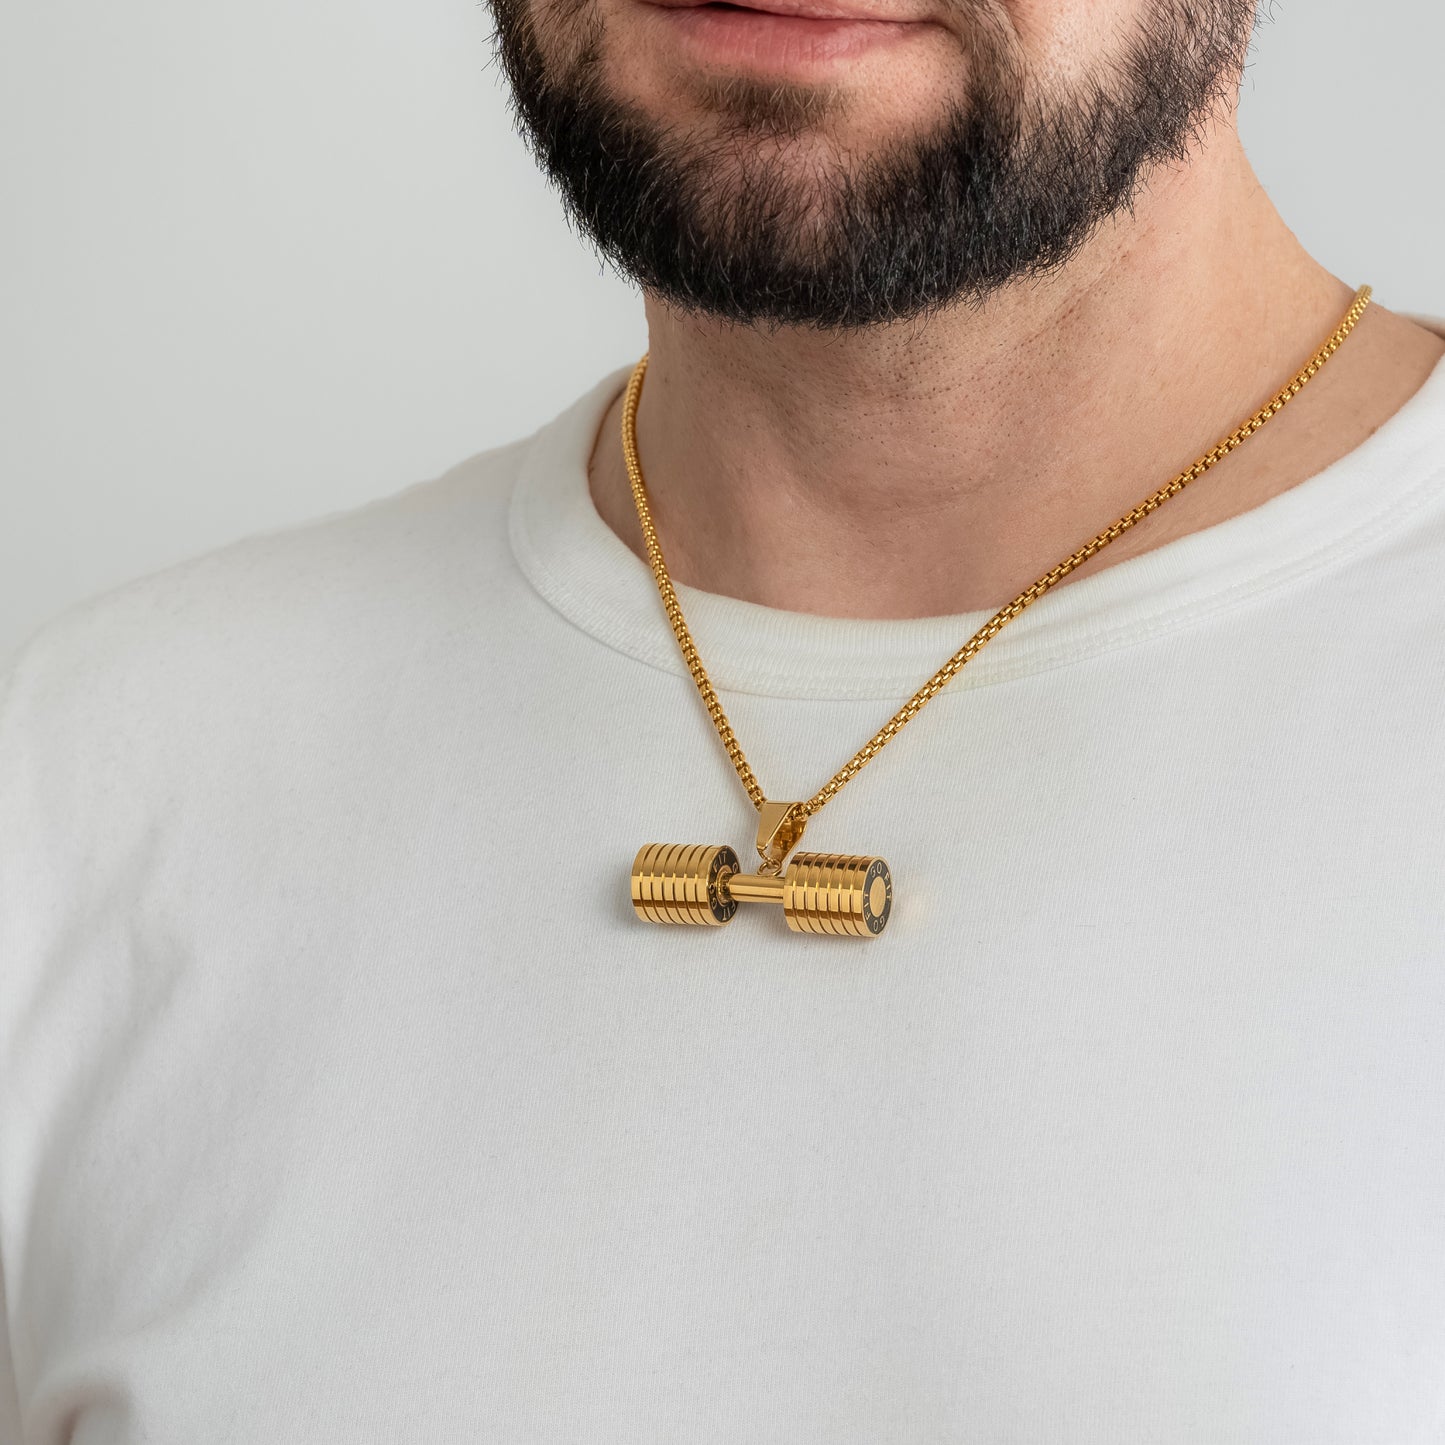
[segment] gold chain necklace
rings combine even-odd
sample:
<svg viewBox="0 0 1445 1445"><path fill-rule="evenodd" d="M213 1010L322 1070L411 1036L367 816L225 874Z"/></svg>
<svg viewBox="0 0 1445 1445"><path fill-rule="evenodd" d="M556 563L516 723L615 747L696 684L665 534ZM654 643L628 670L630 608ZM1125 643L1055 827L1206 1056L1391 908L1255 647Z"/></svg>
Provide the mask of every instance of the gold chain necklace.
<svg viewBox="0 0 1445 1445"><path fill-rule="evenodd" d="M885 860L869 856L799 853L783 872L784 861L802 836L807 821L857 775L1000 630L1074 570L1204 474L1277 415L1337 352L1369 305L1372 290L1362 286L1340 324L1296 376L1263 407L1189 467L1059 563L992 616L814 795L800 802L768 801L745 757L692 639L665 563L644 484L636 438L636 415L648 359L644 354L629 377L622 413L622 447L649 559L666 612L690 672L736 773L760 815L756 846L761 862L757 874L744 874L735 851L727 845L643 845L632 864L631 897L638 917L658 923L721 925L731 921L740 900L781 902L789 928L800 932L871 937L882 932L892 908L892 879Z"/></svg>

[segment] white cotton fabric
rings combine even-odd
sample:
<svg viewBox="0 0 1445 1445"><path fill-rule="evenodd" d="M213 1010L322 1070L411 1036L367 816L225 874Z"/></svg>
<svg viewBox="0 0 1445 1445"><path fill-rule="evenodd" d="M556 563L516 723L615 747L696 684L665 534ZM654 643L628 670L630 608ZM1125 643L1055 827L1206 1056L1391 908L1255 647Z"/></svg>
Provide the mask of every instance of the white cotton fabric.
<svg viewBox="0 0 1445 1445"><path fill-rule="evenodd" d="M808 847L886 856L896 879L892 922L876 942L792 936L778 911L751 904L723 931L644 925L628 902L631 857L649 840L750 844L755 820L684 669L647 568L597 516L584 462L619 373L535 435L371 506L241 542L74 608L37 634L8 675L0 719L0 1251L13 1375L0 1364L0 1439L35 1444L450 1441L512 1445L1427 1445L1445 1432L1445 369L1353 455L1249 512L1057 589L1008 628L809 828ZM812 792L985 617L856 622L786 613L680 587L699 646L764 788L784 799Z"/></svg>

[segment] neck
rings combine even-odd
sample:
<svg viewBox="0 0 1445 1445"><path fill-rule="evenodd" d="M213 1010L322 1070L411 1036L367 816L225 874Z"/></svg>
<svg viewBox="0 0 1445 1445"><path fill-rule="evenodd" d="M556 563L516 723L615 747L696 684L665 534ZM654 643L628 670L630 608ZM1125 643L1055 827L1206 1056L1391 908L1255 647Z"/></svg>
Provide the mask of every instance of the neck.
<svg viewBox="0 0 1445 1445"><path fill-rule="evenodd" d="M906 618L998 607L1205 451L1286 383L1340 320L1354 291L1306 255L1263 194L1232 130L1219 130L1184 167L1155 176L1133 210L1104 227L1064 269L924 320L845 332L726 326L647 299L651 359L638 416L638 446L659 533L676 581L777 608L844 617ZM1373 307L1351 341L1284 412L1204 478L1077 570L1076 578L1256 505L1355 447L1418 386L1441 353L1438 338ZM602 517L641 555L642 545L618 438L620 399L601 428L589 478Z"/></svg>

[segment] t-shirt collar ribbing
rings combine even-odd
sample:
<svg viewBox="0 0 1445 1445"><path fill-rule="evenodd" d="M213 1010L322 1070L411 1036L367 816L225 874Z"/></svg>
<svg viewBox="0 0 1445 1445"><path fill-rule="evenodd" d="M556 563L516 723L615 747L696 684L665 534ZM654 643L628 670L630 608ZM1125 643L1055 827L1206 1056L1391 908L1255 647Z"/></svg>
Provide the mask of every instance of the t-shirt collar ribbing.
<svg viewBox="0 0 1445 1445"><path fill-rule="evenodd" d="M1445 456L1445 367L1443 362L1409 402L1361 446L1321 472L1250 510L1069 583L1042 598L1015 620L953 679L949 692L962 692L1089 659L1208 617L1308 575L1402 525L1420 506L1440 502ZM570 622L620 653L669 672L687 673L648 566L606 525L591 499L586 469L598 427L631 368L612 372L536 433L523 458L510 505L509 530L514 556L537 592ZM903 700L993 615L989 610L907 620L841 619L775 609L674 584L710 676L719 689L793 698Z"/></svg>

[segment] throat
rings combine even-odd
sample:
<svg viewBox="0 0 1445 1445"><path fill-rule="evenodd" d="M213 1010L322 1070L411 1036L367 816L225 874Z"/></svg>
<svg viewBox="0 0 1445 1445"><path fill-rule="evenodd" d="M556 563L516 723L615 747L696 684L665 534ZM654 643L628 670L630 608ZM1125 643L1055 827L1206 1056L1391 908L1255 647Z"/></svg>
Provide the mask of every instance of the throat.
<svg viewBox="0 0 1445 1445"><path fill-rule="evenodd" d="M1313 290L1250 350L1239 350L1221 333L1214 346L1183 347L1172 365L1143 366L1128 352L1050 367L1047 356L1030 382L1019 377L1024 341L1000 364L954 366L904 340L879 385L835 387L825 352L800 382L793 337L770 337L743 359L679 345L666 317L653 326L653 351L637 417L636 437L653 518L674 581L778 610L844 618L896 620L994 611L1004 606L1215 446L1286 384L1340 324L1354 291L1323 274ZM1067 574L1063 587L1253 508L1353 450L1417 390L1442 354L1441 338L1372 305L1340 352L1288 406L1209 471ZM599 425L588 474L592 500L606 524L644 561L647 555L622 450L620 395Z"/></svg>

